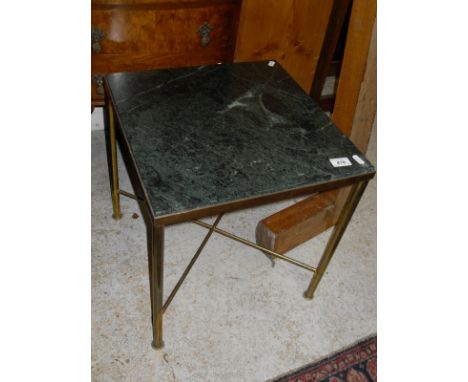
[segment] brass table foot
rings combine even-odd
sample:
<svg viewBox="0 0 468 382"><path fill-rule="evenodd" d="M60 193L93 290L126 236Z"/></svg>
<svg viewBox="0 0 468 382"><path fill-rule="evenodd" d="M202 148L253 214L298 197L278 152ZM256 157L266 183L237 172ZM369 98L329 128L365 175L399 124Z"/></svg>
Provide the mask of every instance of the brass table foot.
<svg viewBox="0 0 468 382"><path fill-rule="evenodd" d="M120 220L121 219L123 215L120 213L118 214L112 214L112 218L117 221L118 220Z"/></svg>
<svg viewBox="0 0 468 382"><path fill-rule="evenodd" d="M309 296L307 294L307 290L303 295L305 299L311 300L313 299L313 295Z"/></svg>
<svg viewBox="0 0 468 382"><path fill-rule="evenodd" d="M154 341L151 342L151 346L154 350L158 350L163 348L164 346L164 342L162 342L160 346L156 346L156 343L155 345Z"/></svg>

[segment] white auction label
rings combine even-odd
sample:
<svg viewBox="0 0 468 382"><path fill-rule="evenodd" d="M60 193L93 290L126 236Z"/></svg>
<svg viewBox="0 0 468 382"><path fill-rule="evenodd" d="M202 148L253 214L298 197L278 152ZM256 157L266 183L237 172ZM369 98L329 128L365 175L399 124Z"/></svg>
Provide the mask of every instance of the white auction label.
<svg viewBox="0 0 468 382"><path fill-rule="evenodd" d="M272 67L275 66L275 61L269 61L268 64L268 66Z"/></svg>
<svg viewBox="0 0 468 382"><path fill-rule="evenodd" d="M331 158L329 159L331 163L334 167L338 167L351 166L352 164L350 160L346 157L343 157L339 158Z"/></svg>
<svg viewBox="0 0 468 382"><path fill-rule="evenodd" d="M353 155L352 157L357 163L361 165L365 164L365 162L357 155Z"/></svg>

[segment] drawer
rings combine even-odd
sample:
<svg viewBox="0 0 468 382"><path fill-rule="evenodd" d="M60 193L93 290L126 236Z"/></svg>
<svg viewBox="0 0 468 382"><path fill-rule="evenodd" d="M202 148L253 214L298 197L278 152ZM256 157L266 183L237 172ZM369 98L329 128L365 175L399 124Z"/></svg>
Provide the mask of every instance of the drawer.
<svg viewBox="0 0 468 382"><path fill-rule="evenodd" d="M206 51L180 52L172 52L164 54L160 54L149 52L142 52L135 54L127 54L103 55L92 59L92 74L126 71L145 70L147 69L192 66L232 61L232 52L229 50L217 50L211 49Z"/></svg>
<svg viewBox="0 0 468 382"><path fill-rule="evenodd" d="M190 66L232 61L239 8L239 1L229 1L225 2L215 1L211 3L205 1L199 5L195 2L190 6L176 7L174 2L164 7L158 2L143 5L94 5L92 11L92 75L101 75L112 72L139 70L154 68ZM101 104L102 100L97 91L95 81L93 81L92 97L95 105Z"/></svg>
<svg viewBox="0 0 468 382"><path fill-rule="evenodd" d="M93 61L103 55L122 56L145 55L149 58L153 55L168 55L180 53L201 52L207 52L215 50L227 50L231 48L234 42L234 22L236 14L236 8L234 4L224 4L222 5L183 9L140 9L124 8L93 10L92 15L92 25L95 37L92 52Z"/></svg>
<svg viewBox="0 0 468 382"><path fill-rule="evenodd" d="M109 73L123 71L130 71L143 70L159 68L192 66L214 64L220 62L232 62L232 51L228 50L211 50L207 51L196 51L187 56L187 52L171 53L164 55L143 53L131 55L126 54L114 55L103 55L92 60L92 102L94 106L100 106L104 105L103 75Z"/></svg>

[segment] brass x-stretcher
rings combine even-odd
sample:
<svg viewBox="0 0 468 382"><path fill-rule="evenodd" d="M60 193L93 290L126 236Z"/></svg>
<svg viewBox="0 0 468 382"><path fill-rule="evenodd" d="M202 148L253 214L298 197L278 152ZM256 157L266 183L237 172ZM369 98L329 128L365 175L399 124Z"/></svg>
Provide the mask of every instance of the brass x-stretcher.
<svg viewBox="0 0 468 382"><path fill-rule="evenodd" d="M194 220L191 222L209 230L195 254L172 291L163 306L163 313L164 313L188 274L201 253L212 234L214 232L233 240L237 241L246 245L260 250L270 255L281 259L310 271L315 272L316 268L284 255L280 254L258 245L248 240L244 239L224 230L216 228L224 214L218 215L214 223L211 225L199 220Z"/></svg>
<svg viewBox="0 0 468 382"><path fill-rule="evenodd" d="M156 349L163 347L162 334L162 319L164 314L198 258L203 250L214 231L215 232L226 237L262 251L269 255L283 260L307 270L313 272L313 276L307 289L304 293L304 297L311 300L315 291L338 245L367 185L368 181L362 181L352 185L346 202L342 210L317 267L313 267L300 261L278 253L226 231L217 227L224 213L219 214L212 225L199 220L193 220L191 222L207 229L208 232L177 283L164 303L162 303L162 288L158 289L162 282L162 272L156 277L154 265L150 273L151 295L152 304L153 338L152 346ZM114 195L122 195L136 200L141 201L138 197L130 193L114 188ZM114 203L114 216L121 216L119 204ZM162 261L162 256L154 258L152 262L157 261ZM159 291L157 296L154 291ZM161 262L157 266L162 267ZM163 250L159 248L160 254ZM118 201L118 197L114 199Z"/></svg>
<svg viewBox="0 0 468 382"><path fill-rule="evenodd" d="M170 304L206 245L211 236L214 232L233 240L259 250L275 258L278 258L314 273L319 273L312 280L308 290L303 294L307 298L312 298L312 294L321 278L325 269L328 264L349 220L353 213L366 186L366 182L362 182L353 188L348 200L349 202L344 209L336 226L329 240L319 264L318 268L309 265L300 261L276 252L266 248L246 239L240 237L217 227L224 213L219 214L212 225L199 220L194 220L191 222L208 230L208 232L175 286L162 307L162 313L165 313ZM119 190L119 194L133 199L138 200L136 196L123 190Z"/></svg>

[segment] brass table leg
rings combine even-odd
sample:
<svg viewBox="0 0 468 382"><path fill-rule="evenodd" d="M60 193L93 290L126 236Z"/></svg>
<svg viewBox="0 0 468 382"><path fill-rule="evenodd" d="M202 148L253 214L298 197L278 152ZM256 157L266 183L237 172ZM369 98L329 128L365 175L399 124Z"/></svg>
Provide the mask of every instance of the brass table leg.
<svg viewBox="0 0 468 382"><path fill-rule="evenodd" d="M111 190L113 209L113 218L118 221L122 216L120 208L120 202L119 187L118 176L117 157L116 134L114 119L114 115L112 106L110 102L108 102L107 107L108 111L109 131L111 166L110 176L111 178Z"/></svg>
<svg viewBox="0 0 468 382"><path fill-rule="evenodd" d="M357 205L367 185L368 181L362 181L353 186L348 197L328 242L315 273L312 278L309 286L304 295L305 298L312 299L315 291L332 257L341 239Z"/></svg>
<svg viewBox="0 0 468 382"><path fill-rule="evenodd" d="M164 258L164 226L158 226L153 224L151 236L151 254L152 259L151 264L151 287L152 291L151 295L152 301L152 315L153 337L152 346L155 350L164 347L163 338L163 280Z"/></svg>

